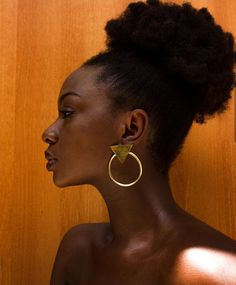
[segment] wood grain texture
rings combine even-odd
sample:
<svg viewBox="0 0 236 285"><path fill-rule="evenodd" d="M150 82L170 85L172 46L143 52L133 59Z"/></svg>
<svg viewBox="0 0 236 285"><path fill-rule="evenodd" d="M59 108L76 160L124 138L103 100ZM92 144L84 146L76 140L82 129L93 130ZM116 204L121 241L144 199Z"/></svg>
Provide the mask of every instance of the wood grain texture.
<svg viewBox="0 0 236 285"><path fill-rule="evenodd" d="M57 117L57 98L62 83L66 76L86 59L103 49L105 36L103 29L107 20L118 15L130 1L126 0L114 0L110 1L98 0L1 0L0 5L0 75L0 120L1 128L0 143L1 147L0 156L0 207L1 211L0 222L0 284L9 285L45 285L49 283L50 274L57 247L64 233L75 224L108 220L107 209L99 193L89 185L59 189L54 186L50 175L45 169L44 151L46 146L41 140L42 131ZM193 214L232 237L236 239L236 222L234 217L236 205L236 146L234 142L234 112L232 99L229 110L225 114L210 120L203 126L194 125L187 139L182 153L178 158L171 172L171 181L175 197L182 206ZM222 26L236 35L236 2L232 0L226 1L216 0L196 1L190 2L197 7L207 6Z"/></svg>
<svg viewBox="0 0 236 285"><path fill-rule="evenodd" d="M14 188L14 170L15 128L15 108L16 66L16 35L17 28L16 19L17 17L16 0L0 2L0 73L0 143L1 148L0 155L0 208L1 209L0 224L0 284L12 284L12 268L11 264L12 258L12 222L14 218L11 214L12 206L12 200Z"/></svg>
<svg viewBox="0 0 236 285"><path fill-rule="evenodd" d="M232 92L232 96L227 112L210 119L207 123L203 125L194 124L186 141L183 151L176 161L171 173L173 192L178 202L186 209L194 215L216 228L235 239L236 237L236 220L235 216L236 210L236 166L235 162L236 154L236 144L234 141L234 111L234 92ZM236 35L236 2L230 0L225 3L224 1L190 1L196 7L207 7L214 16L217 22L227 31L229 31Z"/></svg>

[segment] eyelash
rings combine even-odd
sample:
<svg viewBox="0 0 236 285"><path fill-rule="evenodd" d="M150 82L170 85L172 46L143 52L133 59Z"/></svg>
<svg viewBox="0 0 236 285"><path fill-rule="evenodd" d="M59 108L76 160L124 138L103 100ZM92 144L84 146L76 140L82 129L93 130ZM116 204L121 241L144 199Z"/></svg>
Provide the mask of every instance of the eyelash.
<svg viewBox="0 0 236 285"><path fill-rule="evenodd" d="M59 111L59 113L63 120L64 119L65 119L71 116L73 113L72 111L65 111L61 110L63 111Z"/></svg>

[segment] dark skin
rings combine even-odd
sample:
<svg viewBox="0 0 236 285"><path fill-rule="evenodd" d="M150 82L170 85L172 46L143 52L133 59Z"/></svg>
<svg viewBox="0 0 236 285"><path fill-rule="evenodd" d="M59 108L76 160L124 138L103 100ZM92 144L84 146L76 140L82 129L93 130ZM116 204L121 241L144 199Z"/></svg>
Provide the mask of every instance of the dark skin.
<svg viewBox="0 0 236 285"><path fill-rule="evenodd" d="M54 183L59 187L88 184L95 186L102 195L109 211L110 223L83 224L76 226L67 232L59 247L54 265L50 285L57 285L155 285L230 284L236 284L236 245L235 241L188 214L177 205L172 196L168 176L164 176L158 173L150 154L147 150L148 138L150 133L149 116L143 109L125 110L115 113L111 112L108 88L105 84L99 84L95 82L97 75L102 71L97 67L81 67L70 75L63 84L59 96L59 110L64 112L58 118L43 134L43 140L49 144L49 150L57 160L52 169ZM107 166L112 154L110 146L118 143L127 144L133 144L132 152L136 154L142 162L143 172L141 179L134 185L130 187L122 187L115 184L108 175ZM122 166L116 159L112 167L113 175L121 183L128 183L136 179L139 171L136 160L129 156ZM63 97L67 92L74 93Z"/></svg>

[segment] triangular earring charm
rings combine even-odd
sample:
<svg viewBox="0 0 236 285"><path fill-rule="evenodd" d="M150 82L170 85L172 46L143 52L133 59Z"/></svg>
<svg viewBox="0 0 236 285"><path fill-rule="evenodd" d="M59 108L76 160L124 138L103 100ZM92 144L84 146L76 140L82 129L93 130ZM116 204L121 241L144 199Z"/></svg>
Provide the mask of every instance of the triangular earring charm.
<svg viewBox="0 0 236 285"><path fill-rule="evenodd" d="M122 164L125 161L127 156L133 145L134 144L126 144L124 145L116 145L110 146L112 150L117 157L120 161Z"/></svg>

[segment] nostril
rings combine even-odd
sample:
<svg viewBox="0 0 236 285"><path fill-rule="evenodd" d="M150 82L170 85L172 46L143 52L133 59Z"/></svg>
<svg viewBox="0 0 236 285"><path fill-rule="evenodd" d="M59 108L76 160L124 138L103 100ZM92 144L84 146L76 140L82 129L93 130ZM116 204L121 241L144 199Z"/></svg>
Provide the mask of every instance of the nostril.
<svg viewBox="0 0 236 285"><path fill-rule="evenodd" d="M58 138L57 137L56 133L52 132L48 133L49 132L45 132L44 134L43 132L42 138L45 143L50 144L55 144Z"/></svg>
<svg viewBox="0 0 236 285"><path fill-rule="evenodd" d="M50 139L46 138L44 141L49 144L52 144L53 143Z"/></svg>

